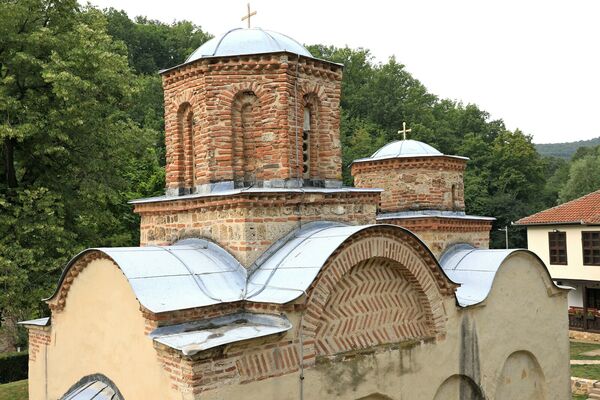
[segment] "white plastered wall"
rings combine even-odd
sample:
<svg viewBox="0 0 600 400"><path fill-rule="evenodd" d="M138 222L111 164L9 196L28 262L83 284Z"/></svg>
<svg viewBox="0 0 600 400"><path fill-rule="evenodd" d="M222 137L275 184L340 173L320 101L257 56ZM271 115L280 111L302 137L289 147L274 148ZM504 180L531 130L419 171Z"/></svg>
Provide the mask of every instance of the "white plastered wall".
<svg viewBox="0 0 600 400"><path fill-rule="evenodd" d="M47 398L39 397L34 400L56 400L67 392L69 388L85 376L101 373L113 381L126 399L180 399L178 392L172 389L169 379L159 362L151 340L144 332L144 321L137 301L124 275L111 261L104 259L92 261L74 280L70 288L64 310L52 315L51 342L47 349L47 371L44 365L44 357L40 356L31 367L29 381L30 393L42 394L46 392L44 387L47 383Z"/></svg>

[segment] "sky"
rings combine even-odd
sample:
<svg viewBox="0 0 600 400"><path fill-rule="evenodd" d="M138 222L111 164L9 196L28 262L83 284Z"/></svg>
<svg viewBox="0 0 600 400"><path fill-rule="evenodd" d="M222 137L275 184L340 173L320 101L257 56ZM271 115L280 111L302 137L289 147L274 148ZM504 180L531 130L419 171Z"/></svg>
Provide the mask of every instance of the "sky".
<svg viewBox="0 0 600 400"><path fill-rule="evenodd" d="M589 139L600 136L600 10L600 0L381 0L361 1L305 0L301 1L269 0L253 0L250 7L258 12L252 19L252 26L281 32L305 44L320 44L370 49L376 61L384 62L392 55L433 93L440 97L477 105L491 114L492 118L502 118L510 130L517 128L533 136L535 143L551 143ZM112 7L126 11L130 17L141 15L167 22L186 19L200 26L209 33L217 35L235 27L246 26L240 20L247 10L247 0L171 0L167 2L151 0L91 0L92 4L101 8Z"/></svg>

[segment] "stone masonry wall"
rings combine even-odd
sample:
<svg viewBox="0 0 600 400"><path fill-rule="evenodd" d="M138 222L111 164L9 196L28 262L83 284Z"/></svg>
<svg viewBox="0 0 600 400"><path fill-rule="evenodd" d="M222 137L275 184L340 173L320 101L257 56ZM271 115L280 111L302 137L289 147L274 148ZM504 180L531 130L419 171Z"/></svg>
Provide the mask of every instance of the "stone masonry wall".
<svg viewBox="0 0 600 400"><path fill-rule="evenodd" d="M471 220L429 217L427 218L401 219L392 219L380 220L379 222L391 224L403 227L415 233L429 248L438 259L447 247L453 244L460 243L467 243L472 245L477 248L485 249L489 248L489 239L491 227L491 221L483 220Z"/></svg>
<svg viewBox="0 0 600 400"><path fill-rule="evenodd" d="M241 180L244 165L252 165L245 177L251 176L258 181L286 180L301 177L302 153L302 131L304 106L310 106L316 124L311 133L311 169L314 179L341 180L341 149L339 135L339 106L341 90L342 66L316 60L285 53L263 55L202 59L163 73L167 161L166 172L167 189L190 192L197 186L215 182ZM186 179L186 171L192 171L193 179ZM192 140L187 139L188 129L192 129ZM191 120L191 127L185 124Z"/></svg>
<svg viewBox="0 0 600 400"><path fill-rule="evenodd" d="M141 245L166 245L187 237L199 237L211 239L229 251L247 268L273 243L303 223L314 221L337 221L353 224L364 224L375 223L376 205L378 201L379 192L342 192L332 193L270 192L268 193L252 193L224 196L209 196L192 199L163 202L137 204L134 211L141 215Z"/></svg>
<svg viewBox="0 0 600 400"><path fill-rule="evenodd" d="M362 188L381 188L385 190L381 195L380 212L391 212L413 210L442 210L461 211L465 210L463 177L466 160L448 157L416 157L414 158L399 158L361 162L352 164L352 173L355 187Z"/></svg>

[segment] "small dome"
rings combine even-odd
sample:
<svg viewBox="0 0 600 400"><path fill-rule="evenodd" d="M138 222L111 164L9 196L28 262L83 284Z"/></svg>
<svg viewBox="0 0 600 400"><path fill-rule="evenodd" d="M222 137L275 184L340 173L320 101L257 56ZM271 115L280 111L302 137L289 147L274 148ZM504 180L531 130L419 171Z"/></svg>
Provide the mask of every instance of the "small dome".
<svg viewBox="0 0 600 400"><path fill-rule="evenodd" d="M384 146L375 152L370 158L372 159L387 158L402 157L425 156L438 156L443 154L433 147L425 143L414 140L400 140L398 141L392 142Z"/></svg>
<svg viewBox="0 0 600 400"><path fill-rule="evenodd" d="M213 38L202 45L197 49L187 58L186 62L190 62L202 58L210 57L243 55L279 52L284 51L297 54L308 57L312 57L311 53L303 46L293 39L283 34L258 28L242 29L244 28L237 28L229 31L223 35Z"/></svg>

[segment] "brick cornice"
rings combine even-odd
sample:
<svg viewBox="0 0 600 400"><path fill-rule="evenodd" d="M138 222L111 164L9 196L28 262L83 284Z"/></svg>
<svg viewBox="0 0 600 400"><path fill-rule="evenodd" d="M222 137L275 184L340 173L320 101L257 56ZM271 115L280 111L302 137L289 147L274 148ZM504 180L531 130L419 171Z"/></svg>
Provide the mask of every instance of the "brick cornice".
<svg viewBox="0 0 600 400"><path fill-rule="evenodd" d="M445 232L467 232L490 231L493 221L481 219L480 220L474 219L449 218L431 217L423 217L421 218L405 218L377 220L381 223L387 223L403 227L416 232L430 230Z"/></svg>
<svg viewBox="0 0 600 400"><path fill-rule="evenodd" d="M286 73L290 67L290 63L296 63L296 55L289 53L281 52L277 53L221 57L215 57L199 59L183 65L178 66L163 72L162 74L165 85L169 85L195 75L215 72L219 73L223 71L227 72L248 71L256 72L261 71L272 73ZM343 66L322 60L300 57L298 68L299 72L307 75L341 81Z"/></svg>
<svg viewBox="0 0 600 400"><path fill-rule="evenodd" d="M376 204L379 200L379 192L359 192L316 193L304 192L280 192L270 193L266 192L252 193L241 193L225 196L207 196L188 199L180 199L174 198L173 200L142 203L135 204L134 211L139 214L152 213L167 213L200 209L207 210L217 210L243 208L286 206L292 206L304 204L343 204L347 203L358 204Z"/></svg>
<svg viewBox="0 0 600 400"><path fill-rule="evenodd" d="M351 167L353 176L354 174L375 171L384 171L389 172L395 169L399 170L412 169L448 170L455 171L465 171L467 160L450 156L437 156L435 157L403 157L369 160L354 162Z"/></svg>

